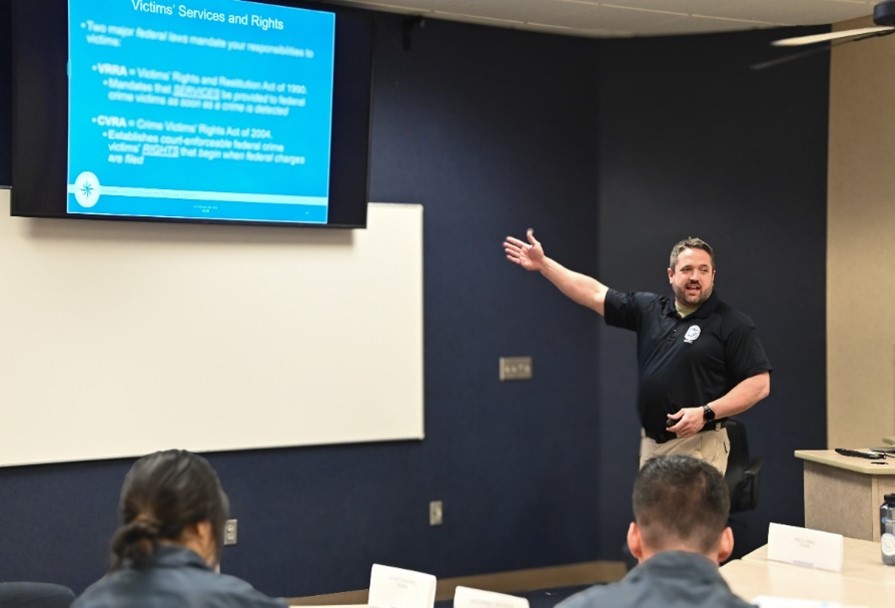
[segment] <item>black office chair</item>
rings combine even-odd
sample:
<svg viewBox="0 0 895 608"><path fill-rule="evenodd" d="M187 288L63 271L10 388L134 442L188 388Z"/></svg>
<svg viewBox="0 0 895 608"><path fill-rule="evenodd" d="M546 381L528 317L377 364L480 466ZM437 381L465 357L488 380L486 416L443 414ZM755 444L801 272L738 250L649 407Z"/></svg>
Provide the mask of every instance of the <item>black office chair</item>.
<svg viewBox="0 0 895 608"><path fill-rule="evenodd" d="M76 597L70 588L59 584L35 582L1 582L0 587L0 607L5 608L68 608Z"/></svg>
<svg viewBox="0 0 895 608"><path fill-rule="evenodd" d="M761 459L750 460L746 430L742 422L734 418L727 418L726 427L730 444L727 469L725 477L730 493L730 512L734 513L755 509L759 500L760 478L760 473L763 463Z"/></svg>

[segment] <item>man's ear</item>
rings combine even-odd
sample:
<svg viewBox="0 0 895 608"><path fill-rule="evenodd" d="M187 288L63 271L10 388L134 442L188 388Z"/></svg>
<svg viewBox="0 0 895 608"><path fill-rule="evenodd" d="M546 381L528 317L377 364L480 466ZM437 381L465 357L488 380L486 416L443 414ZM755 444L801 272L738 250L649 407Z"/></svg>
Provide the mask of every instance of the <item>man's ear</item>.
<svg viewBox="0 0 895 608"><path fill-rule="evenodd" d="M631 522L627 534L627 541L628 547L633 557L637 559L639 564L642 561L643 551L642 539L641 534L636 522Z"/></svg>
<svg viewBox="0 0 895 608"><path fill-rule="evenodd" d="M669 282L671 282L674 274L674 269L670 267L668 269L667 267L667 272L669 280Z"/></svg>
<svg viewBox="0 0 895 608"><path fill-rule="evenodd" d="M728 525L723 531L719 542L718 553L718 563L721 564L728 560L734 549L734 538L732 530Z"/></svg>

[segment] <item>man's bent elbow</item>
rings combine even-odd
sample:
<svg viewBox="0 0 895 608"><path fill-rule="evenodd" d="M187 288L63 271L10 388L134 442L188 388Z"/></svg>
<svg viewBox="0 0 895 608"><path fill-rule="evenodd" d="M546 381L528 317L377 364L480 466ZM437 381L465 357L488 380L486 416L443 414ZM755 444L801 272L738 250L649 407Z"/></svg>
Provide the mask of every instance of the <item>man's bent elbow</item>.
<svg viewBox="0 0 895 608"><path fill-rule="evenodd" d="M765 372L758 376L760 382L757 401L761 401L767 398L770 394L770 372Z"/></svg>

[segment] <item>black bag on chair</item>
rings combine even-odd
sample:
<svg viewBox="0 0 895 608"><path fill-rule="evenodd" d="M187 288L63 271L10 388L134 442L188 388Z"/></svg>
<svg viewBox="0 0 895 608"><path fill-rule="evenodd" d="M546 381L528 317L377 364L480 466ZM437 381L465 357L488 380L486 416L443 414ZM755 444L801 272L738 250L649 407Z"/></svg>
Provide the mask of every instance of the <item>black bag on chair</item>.
<svg viewBox="0 0 895 608"><path fill-rule="evenodd" d="M730 446L727 469L725 477L730 493L730 512L733 513L755 509L759 498L760 474L763 463L761 459L750 460L746 430L742 422L734 418L727 418L726 425Z"/></svg>

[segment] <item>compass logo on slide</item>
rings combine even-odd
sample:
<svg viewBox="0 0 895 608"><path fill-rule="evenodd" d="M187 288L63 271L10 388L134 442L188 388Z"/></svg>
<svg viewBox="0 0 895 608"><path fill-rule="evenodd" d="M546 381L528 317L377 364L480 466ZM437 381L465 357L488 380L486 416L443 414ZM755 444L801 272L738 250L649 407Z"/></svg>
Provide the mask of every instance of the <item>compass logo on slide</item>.
<svg viewBox="0 0 895 608"><path fill-rule="evenodd" d="M75 181L74 188L74 194L76 202L81 206L87 208L91 208L98 202L101 192L101 186L96 175L89 171L84 171L79 174Z"/></svg>

